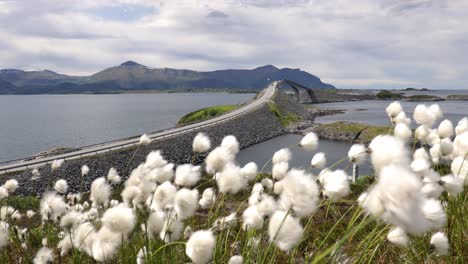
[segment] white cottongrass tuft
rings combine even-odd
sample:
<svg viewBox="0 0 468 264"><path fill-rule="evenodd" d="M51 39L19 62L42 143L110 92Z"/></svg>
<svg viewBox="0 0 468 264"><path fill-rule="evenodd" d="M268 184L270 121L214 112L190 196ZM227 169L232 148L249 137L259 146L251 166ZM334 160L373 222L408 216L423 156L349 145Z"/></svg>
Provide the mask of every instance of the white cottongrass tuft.
<svg viewBox="0 0 468 264"><path fill-rule="evenodd" d="M440 178L444 187L447 192L452 195L456 195L462 192L463 190L464 183L463 179L452 175L448 175Z"/></svg>
<svg viewBox="0 0 468 264"><path fill-rule="evenodd" d="M454 140L454 148L456 149L455 153L460 156L464 156L468 155L468 131L462 133L457 135Z"/></svg>
<svg viewBox="0 0 468 264"><path fill-rule="evenodd" d="M276 211L270 219L268 229L269 237L270 241L276 244L280 249L284 251L288 251L292 249L299 241L302 236L303 228L300 223L299 219L295 218L285 211Z"/></svg>
<svg viewBox="0 0 468 264"><path fill-rule="evenodd" d="M41 200L40 205L40 211L42 218L42 220L48 220L57 221L60 216L64 215L67 211L67 205L64 200L62 196L58 195L54 192L49 192L44 194Z"/></svg>
<svg viewBox="0 0 468 264"><path fill-rule="evenodd" d="M195 213L198 207L198 197L199 195L198 190L190 190L185 188L180 190L176 193L174 202L175 212L176 212L179 219L183 220L192 217Z"/></svg>
<svg viewBox="0 0 468 264"><path fill-rule="evenodd" d="M405 232L402 228L396 227L397 228L393 228L387 235L387 240L391 242L393 244L397 246L402 248L406 248L407 247L409 242L409 238Z"/></svg>
<svg viewBox="0 0 468 264"><path fill-rule="evenodd" d="M425 148L421 147L421 148L416 149L414 153L413 154L413 159L416 160L420 159L423 160L429 160L430 158L430 157Z"/></svg>
<svg viewBox="0 0 468 264"><path fill-rule="evenodd" d="M107 262L113 259L123 239L121 233L114 232L105 226L103 226L96 234L92 242L92 247L91 251L94 259L99 262Z"/></svg>
<svg viewBox="0 0 468 264"><path fill-rule="evenodd" d="M224 166L229 163L233 161L236 155L232 153L227 150L227 148L221 147L216 147L215 149L210 152L207 156L205 160L206 167L206 171L209 173L214 174L223 170Z"/></svg>
<svg viewBox="0 0 468 264"><path fill-rule="evenodd" d="M432 229L436 229L437 230L441 228L445 225L446 221L446 214L443 207L442 206L441 202L437 199L427 199L423 202L422 209L424 214L427 220L428 219L431 223Z"/></svg>
<svg viewBox="0 0 468 264"><path fill-rule="evenodd" d="M104 177L100 177L93 181L91 185L90 196L90 200L97 206L102 206L107 207L110 198L111 192L111 190L110 185L108 185L105 178Z"/></svg>
<svg viewBox="0 0 468 264"><path fill-rule="evenodd" d="M84 176L88 174L90 170L88 166L87 165L83 165L81 168L81 175Z"/></svg>
<svg viewBox="0 0 468 264"><path fill-rule="evenodd" d="M132 208L124 207L112 207L114 208L107 209L103 215L101 219L103 226L107 228L113 232L120 233L126 235L130 233L133 229L136 223L136 216Z"/></svg>
<svg viewBox="0 0 468 264"><path fill-rule="evenodd" d="M164 213L159 211L155 211L157 212L152 212L147 221L147 227L146 225L147 230L143 230L144 232L148 232L152 238L156 238L162 230L164 226Z"/></svg>
<svg viewBox="0 0 468 264"><path fill-rule="evenodd" d="M53 161L51 165L51 170L54 171L60 168L64 162L64 159L57 159Z"/></svg>
<svg viewBox="0 0 468 264"><path fill-rule="evenodd" d="M326 153L320 152L314 155L311 161L311 166L319 169L323 169L326 165L327 162L325 154Z"/></svg>
<svg viewBox="0 0 468 264"><path fill-rule="evenodd" d="M5 187L6 186L0 186L0 200L5 198L9 196L9 192L8 191Z"/></svg>
<svg viewBox="0 0 468 264"><path fill-rule="evenodd" d="M398 138L404 141L409 141L412 135L412 132L410 128L407 124L403 123L397 123L395 126L394 131L394 135Z"/></svg>
<svg viewBox="0 0 468 264"><path fill-rule="evenodd" d="M442 138L447 138L452 136L454 132L454 128L452 123L450 120L446 119L440 123L437 131L439 136Z"/></svg>
<svg viewBox="0 0 468 264"><path fill-rule="evenodd" d="M116 169L112 167L112 168L109 169L107 176L107 180L112 184L119 184L121 182L121 178Z"/></svg>
<svg viewBox="0 0 468 264"><path fill-rule="evenodd" d="M202 198L200 199L199 204L202 209L206 209L210 207L215 201L216 200L216 196L214 193L214 192L213 188L208 188L204 190L202 194Z"/></svg>
<svg viewBox="0 0 468 264"><path fill-rule="evenodd" d="M205 134L201 132L199 132L195 137L193 141L192 148L194 152L199 153L204 153L208 151L211 147L211 143L209 137Z"/></svg>
<svg viewBox="0 0 468 264"><path fill-rule="evenodd" d="M322 185L323 185L323 194L328 197L332 199L340 199L346 196L350 193L350 189L348 177L346 173L342 170L338 170L324 174Z"/></svg>
<svg viewBox="0 0 468 264"><path fill-rule="evenodd" d="M147 134L143 134L139 139L139 144L142 145L147 145L151 143L151 140Z"/></svg>
<svg viewBox="0 0 468 264"><path fill-rule="evenodd" d="M364 163L367 157L367 150L365 146L361 144L353 144L348 152L348 157L350 161L351 162L358 165Z"/></svg>
<svg viewBox="0 0 468 264"><path fill-rule="evenodd" d="M284 178L288 172L289 166L288 162L281 162L273 165L272 170L272 175L273 179L278 180L280 180Z"/></svg>
<svg viewBox="0 0 468 264"><path fill-rule="evenodd" d="M430 155L433 163L436 164L438 164L440 161L441 154L440 151L440 144L436 143L438 144L433 145L429 150Z"/></svg>
<svg viewBox="0 0 468 264"><path fill-rule="evenodd" d="M235 136L231 135L224 137L221 144L221 147L225 148L228 152L234 155L236 155L239 151L240 148L239 143L236 138Z"/></svg>
<svg viewBox="0 0 468 264"><path fill-rule="evenodd" d="M467 158L461 157L463 156L458 156L452 161L451 166L451 170L453 174L454 175L458 177L464 181L464 185L467 186L468 184L468 156Z"/></svg>
<svg viewBox="0 0 468 264"><path fill-rule="evenodd" d="M8 246L9 240L9 226L7 222L1 221L0 222L0 249L3 249L7 244Z"/></svg>
<svg viewBox="0 0 468 264"><path fill-rule="evenodd" d="M262 228L264 223L264 215L261 214L258 209L255 205L247 208L243 213L243 229L245 230L249 230L253 229L258 230Z"/></svg>
<svg viewBox="0 0 468 264"><path fill-rule="evenodd" d="M33 260L33 263L36 264L44 264L53 263L54 259L54 255L52 249L49 248L44 246L37 252Z"/></svg>
<svg viewBox="0 0 468 264"><path fill-rule="evenodd" d="M143 169L150 170L157 169L155 168L160 168L164 166L168 163L163 157L160 150L155 150L157 151L151 151L147 156L144 164Z"/></svg>
<svg viewBox="0 0 468 264"><path fill-rule="evenodd" d="M386 109L386 112L389 118L393 120L396 117L402 112L402 109L401 104L397 101L390 103Z"/></svg>
<svg viewBox="0 0 468 264"><path fill-rule="evenodd" d="M385 135L379 135L373 139L369 145L369 149L371 150L371 160L375 170L378 174L381 169L386 166L391 164L398 165L409 165L409 154L404 142L396 137Z"/></svg>
<svg viewBox="0 0 468 264"><path fill-rule="evenodd" d="M422 104L420 104L414 109L414 113L413 115L414 119L417 123L421 125L425 125L429 127L431 127L434 122L435 122L436 118L436 117L433 112L431 112L427 106Z"/></svg>
<svg viewBox="0 0 468 264"><path fill-rule="evenodd" d="M429 171L431 165L427 160L423 159L417 159L412 162L410 166L413 171L421 175Z"/></svg>
<svg viewBox="0 0 468 264"><path fill-rule="evenodd" d="M431 237L430 244L434 247L436 254L441 255L448 255L449 251L450 248L448 239L446 235L442 232L437 232Z"/></svg>
<svg viewBox="0 0 468 264"><path fill-rule="evenodd" d="M411 123L411 119L406 116L405 112L401 112L393 119L394 123L398 124L399 123L403 123L409 126Z"/></svg>
<svg viewBox="0 0 468 264"><path fill-rule="evenodd" d="M262 186L266 188L268 191L272 189L274 186L274 184L272 180L268 178L263 178L261 182Z"/></svg>
<svg viewBox="0 0 468 264"><path fill-rule="evenodd" d="M185 164L177 166L175 174L175 184L176 184L180 186L189 187L196 185L200 179L201 175L201 167L199 166L194 166L190 164Z"/></svg>
<svg viewBox="0 0 468 264"><path fill-rule="evenodd" d="M198 231L194 232L186 244L186 249L185 251L187 256L196 264L205 264L211 261L216 242L216 239L211 231L203 230Z"/></svg>
<svg viewBox="0 0 468 264"><path fill-rule="evenodd" d="M240 172L242 177L243 177L249 181L253 181L256 177L257 176L258 168L257 164L253 162L249 162L241 168Z"/></svg>
<svg viewBox="0 0 468 264"><path fill-rule="evenodd" d="M303 137L299 144L299 145L307 151L313 151L317 149L318 147L318 138L316 134L312 132L309 132Z"/></svg>
<svg viewBox="0 0 468 264"><path fill-rule="evenodd" d="M26 213L27 217L30 219L35 216L36 213L32 210L28 210Z"/></svg>
<svg viewBox="0 0 468 264"><path fill-rule="evenodd" d="M11 180L7 180L4 184L5 189L11 194L11 193L15 192L18 187L18 181L14 179L9 179Z"/></svg>
<svg viewBox="0 0 468 264"><path fill-rule="evenodd" d="M292 155L290 150L288 148L284 148L275 152L272 158L272 163L275 164L281 163L284 162L289 162L289 159L290 161Z"/></svg>
<svg viewBox="0 0 468 264"><path fill-rule="evenodd" d="M233 256L229 259L228 264L242 264L243 262L243 257L239 255L234 255L236 256Z"/></svg>
<svg viewBox="0 0 468 264"><path fill-rule="evenodd" d="M468 131L468 117L465 117L459 121L455 129L456 135L459 135L463 133Z"/></svg>
<svg viewBox="0 0 468 264"><path fill-rule="evenodd" d="M67 192L68 188L68 184L64 179L60 179L55 182L54 188L58 193L65 194Z"/></svg>
<svg viewBox="0 0 468 264"><path fill-rule="evenodd" d="M429 106L429 111L434 115L435 119L436 120L437 120L443 117L443 114L442 110L438 104L433 104Z"/></svg>
<svg viewBox="0 0 468 264"><path fill-rule="evenodd" d="M425 141L428 136L430 132L430 129L425 125L421 125L417 127L415 131L415 136L418 140Z"/></svg>
<svg viewBox="0 0 468 264"><path fill-rule="evenodd" d="M167 181L157 187L155 193L154 191L153 202L152 207L157 209L162 210L166 209L166 207L171 206L173 206L174 201L177 190L177 189L171 182Z"/></svg>
<svg viewBox="0 0 468 264"><path fill-rule="evenodd" d="M249 181L241 176L240 169L238 166L232 163L228 163L224 168L217 179L217 185L220 192L223 193L235 194L246 187L248 182Z"/></svg>

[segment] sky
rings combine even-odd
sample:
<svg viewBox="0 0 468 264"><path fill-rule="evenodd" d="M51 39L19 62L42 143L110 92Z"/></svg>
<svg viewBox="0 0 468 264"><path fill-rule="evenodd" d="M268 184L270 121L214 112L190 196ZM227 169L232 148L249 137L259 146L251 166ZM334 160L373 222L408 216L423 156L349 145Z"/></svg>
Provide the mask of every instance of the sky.
<svg viewBox="0 0 468 264"><path fill-rule="evenodd" d="M78 0L0 0L0 68L16 68L26 70L38 70L47 69L71 75L88 75L108 67L130 60L155 68L179 68L203 71L234 68L249 69L268 64L305 70L340 88L401 88L412 87L438 89L468 89L468 0L241 0Z"/></svg>

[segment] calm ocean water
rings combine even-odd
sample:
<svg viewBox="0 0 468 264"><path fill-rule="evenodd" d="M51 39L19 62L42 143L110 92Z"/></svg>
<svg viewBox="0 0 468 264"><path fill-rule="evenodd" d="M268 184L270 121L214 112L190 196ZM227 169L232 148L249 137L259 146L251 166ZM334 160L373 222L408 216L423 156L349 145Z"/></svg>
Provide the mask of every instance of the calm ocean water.
<svg viewBox="0 0 468 264"><path fill-rule="evenodd" d="M104 95L38 95L0 96L0 161L9 160L33 155L43 151L59 147L77 147L136 135L156 130L172 127L180 117L192 111L205 107L216 105L236 104L246 102L253 98L254 94L200 93L175 93L173 94L126 94Z"/></svg>

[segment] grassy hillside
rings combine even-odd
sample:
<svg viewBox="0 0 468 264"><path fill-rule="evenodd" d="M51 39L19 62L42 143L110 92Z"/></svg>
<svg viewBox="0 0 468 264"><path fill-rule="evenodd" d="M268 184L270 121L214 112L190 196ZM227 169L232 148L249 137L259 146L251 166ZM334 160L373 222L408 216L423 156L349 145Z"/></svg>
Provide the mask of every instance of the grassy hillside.
<svg viewBox="0 0 468 264"><path fill-rule="evenodd" d="M226 105L222 106L215 106L202 109L189 113L182 117L177 123L178 126L184 125L192 123L198 122L212 118L233 110L239 108L239 105Z"/></svg>

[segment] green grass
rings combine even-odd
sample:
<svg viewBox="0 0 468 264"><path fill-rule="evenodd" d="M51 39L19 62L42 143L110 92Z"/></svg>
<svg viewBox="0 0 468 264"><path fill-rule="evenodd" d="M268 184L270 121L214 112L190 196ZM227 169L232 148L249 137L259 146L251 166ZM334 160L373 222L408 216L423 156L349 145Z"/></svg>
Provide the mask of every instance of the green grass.
<svg viewBox="0 0 468 264"><path fill-rule="evenodd" d="M233 110L239 108L239 105L225 105L223 106L215 106L202 109L189 113L182 117L177 123L177 125L184 125L202 121L205 120L221 115L225 113Z"/></svg>
<svg viewBox="0 0 468 264"><path fill-rule="evenodd" d="M340 122L336 122L328 124L322 124L316 127L316 131L320 131L322 130L343 133L351 133L357 135L360 131L361 133L358 139L362 139L363 141L367 142L371 140L376 136L382 134L386 134L390 131L390 127L384 126L373 126L365 124L339 121Z"/></svg>
<svg viewBox="0 0 468 264"><path fill-rule="evenodd" d="M404 97L402 95L398 93L394 93L386 90L383 90L376 94L376 97L380 99L399 99Z"/></svg>
<svg viewBox="0 0 468 264"><path fill-rule="evenodd" d="M282 127L286 127L290 125L292 123L296 122L300 120L300 118L297 114L281 111L281 110L277 104L273 102L268 102L268 105L270 112L274 114L279 120L282 126Z"/></svg>
<svg viewBox="0 0 468 264"><path fill-rule="evenodd" d="M24 212L30 209L32 210L36 210L39 208L40 200L40 199L34 196L11 196L6 198L1 202L4 204L12 207L22 212Z"/></svg>

